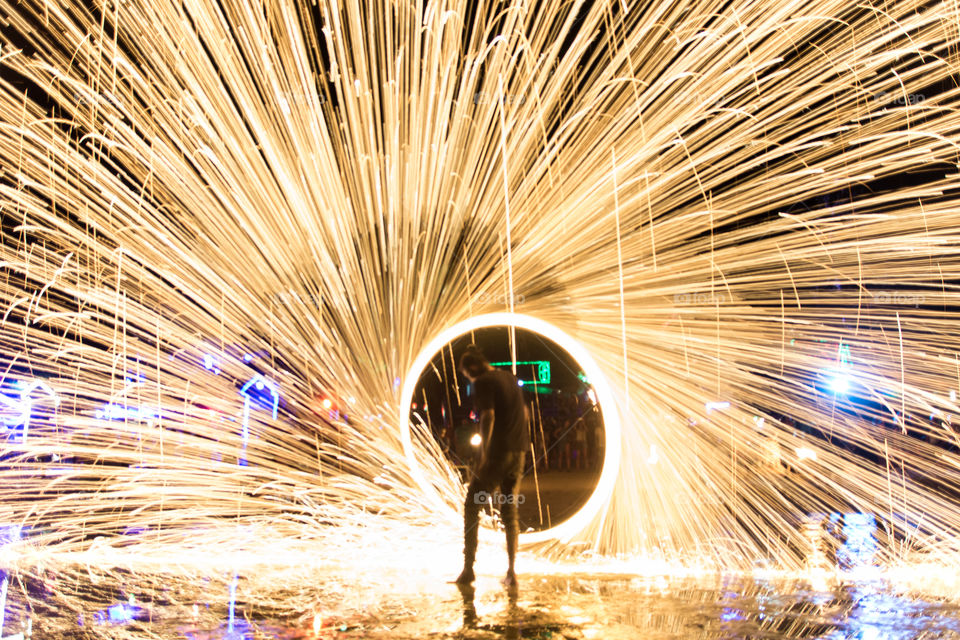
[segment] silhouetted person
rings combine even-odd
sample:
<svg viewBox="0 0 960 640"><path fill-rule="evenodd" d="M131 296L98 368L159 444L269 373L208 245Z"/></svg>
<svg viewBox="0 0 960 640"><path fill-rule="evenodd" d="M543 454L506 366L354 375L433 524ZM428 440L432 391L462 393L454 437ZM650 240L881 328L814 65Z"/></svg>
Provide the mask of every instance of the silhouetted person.
<svg viewBox="0 0 960 640"><path fill-rule="evenodd" d="M483 506L490 503L495 489L499 488L500 513L505 529L509 567L504 582L509 586L516 585L515 562L519 529L518 521L517 494L530 441L524 399L516 377L509 372L493 368L477 347L471 345L459 360L460 371L472 382L476 408L480 421L481 444L478 463L468 487L464 508L464 569L456 581L459 585L472 583L475 577L473 568L478 541L479 513Z"/></svg>

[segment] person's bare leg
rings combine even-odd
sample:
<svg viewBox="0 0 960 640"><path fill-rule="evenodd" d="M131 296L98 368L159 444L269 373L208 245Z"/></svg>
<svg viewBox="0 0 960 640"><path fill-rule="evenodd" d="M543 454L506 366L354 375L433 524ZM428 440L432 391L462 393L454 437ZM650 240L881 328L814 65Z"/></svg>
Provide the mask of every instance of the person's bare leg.
<svg viewBox="0 0 960 640"><path fill-rule="evenodd" d="M515 562L518 540L518 527L515 514L513 524L505 526L506 532L506 543L508 558L508 569L503 582L507 586L517 586L517 579L515 569ZM516 510L515 504L512 509Z"/></svg>
<svg viewBox="0 0 960 640"><path fill-rule="evenodd" d="M462 572L454 582L459 585L467 585L474 582L475 576L473 567L478 543L479 513L481 506L477 495L483 493L480 483L473 481L469 484L464 506L464 564Z"/></svg>
<svg viewBox="0 0 960 640"><path fill-rule="evenodd" d="M514 587L518 584L515 569L515 562L518 543L519 526L518 519L518 494L521 476L523 471L525 454L520 454L510 475L506 478L501 487L502 497L504 501L501 507L501 517L504 524L506 539L506 546L508 557L508 570L503 582L507 587Z"/></svg>
<svg viewBox="0 0 960 640"><path fill-rule="evenodd" d="M467 586L471 585L475 580L475 575L472 566L470 567L465 566L462 571L460 575L454 580L454 583L461 586Z"/></svg>
<svg viewBox="0 0 960 640"><path fill-rule="evenodd" d="M518 544L518 517L516 504L504 505L505 514L506 546L508 557L508 574L514 574L516 553ZM517 494L509 496L515 499Z"/></svg>

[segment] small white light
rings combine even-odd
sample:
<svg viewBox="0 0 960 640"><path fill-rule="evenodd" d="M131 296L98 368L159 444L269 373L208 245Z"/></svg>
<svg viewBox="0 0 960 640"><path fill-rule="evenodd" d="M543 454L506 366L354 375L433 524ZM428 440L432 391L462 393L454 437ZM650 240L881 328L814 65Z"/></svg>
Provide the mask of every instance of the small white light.
<svg viewBox="0 0 960 640"><path fill-rule="evenodd" d="M706 411L709 412L713 410L726 409L730 407L730 401L715 401L713 402L707 402L705 405Z"/></svg>
<svg viewBox="0 0 960 640"><path fill-rule="evenodd" d="M647 460L647 464L653 465L657 464L659 460L659 457L656 446L655 444L650 446L650 454Z"/></svg>
<svg viewBox="0 0 960 640"><path fill-rule="evenodd" d="M806 447L798 447L796 450L797 459L802 460L817 460L817 453L813 449Z"/></svg>
<svg viewBox="0 0 960 640"><path fill-rule="evenodd" d="M482 438L480 434L478 433L474 433L470 440L470 444L475 447L479 446L482 442Z"/></svg>
<svg viewBox="0 0 960 640"><path fill-rule="evenodd" d="M830 380L830 389L836 394L844 394L849 390L850 384L850 379L848 375L844 373L838 373Z"/></svg>

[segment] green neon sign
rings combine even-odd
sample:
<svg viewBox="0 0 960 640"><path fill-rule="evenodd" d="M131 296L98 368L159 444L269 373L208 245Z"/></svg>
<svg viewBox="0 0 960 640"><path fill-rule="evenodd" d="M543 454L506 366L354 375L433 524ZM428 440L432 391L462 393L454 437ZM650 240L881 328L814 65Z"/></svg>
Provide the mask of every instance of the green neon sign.
<svg viewBox="0 0 960 640"><path fill-rule="evenodd" d="M534 361L516 361L518 367L521 365L532 365L536 366L536 380L530 380L518 376L518 379L524 382L524 384L531 383L531 384L544 385L550 384L551 380L551 366L549 361L540 360ZM513 361L505 362L491 362L490 364L495 367L512 366Z"/></svg>

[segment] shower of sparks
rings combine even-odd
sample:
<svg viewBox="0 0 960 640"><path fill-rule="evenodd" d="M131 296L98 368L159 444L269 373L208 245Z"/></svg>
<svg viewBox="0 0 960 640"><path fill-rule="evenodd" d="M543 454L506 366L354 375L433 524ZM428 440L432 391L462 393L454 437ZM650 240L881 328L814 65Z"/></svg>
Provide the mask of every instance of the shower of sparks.
<svg viewBox="0 0 960 640"><path fill-rule="evenodd" d="M956 416L960 371L956 325L960 302L960 181L957 176L960 92L954 85L960 11L956 3L897 0L857 5L832 0L626 3L347 2L166 0L78 3L3 0L0 96L0 206L2 217L0 363L4 380L42 381L59 402L33 399L29 439L7 438L0 462L0 523L24 527L21 541L0 550L0 561L24 567L59 558L85 566L148 566L225 575L262 565L365 563L417 562L440 547L456 561L462 486L423 426L415 424L420 473L408 469L395 416L408 367L431 337L473 315L511 310L548 321L588 348L613 388L624 425L619 473L609 501L575 539L538 546L545 559L580 553L629 554L657 567L806 569L805 513L874 513L880 529L876 562L888 567L960 565ZM272 409L240 392L255 375L280 395ZM805 436L801 424L828 435Z"/></svg>

